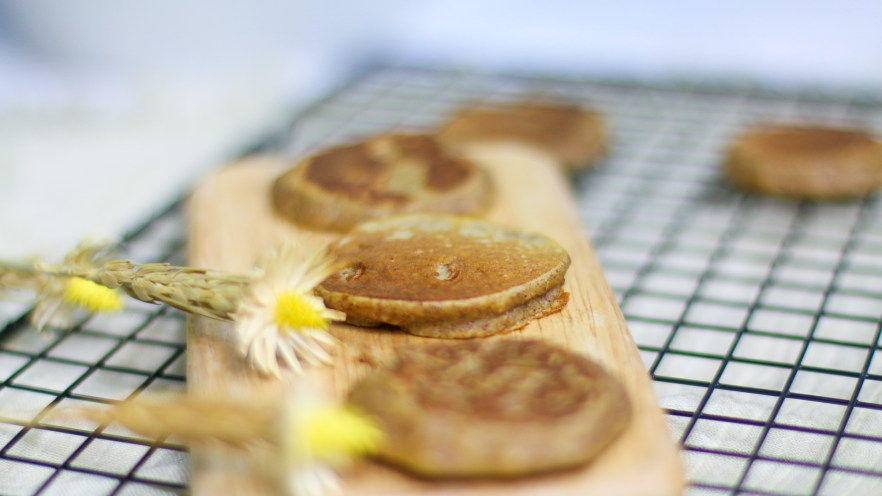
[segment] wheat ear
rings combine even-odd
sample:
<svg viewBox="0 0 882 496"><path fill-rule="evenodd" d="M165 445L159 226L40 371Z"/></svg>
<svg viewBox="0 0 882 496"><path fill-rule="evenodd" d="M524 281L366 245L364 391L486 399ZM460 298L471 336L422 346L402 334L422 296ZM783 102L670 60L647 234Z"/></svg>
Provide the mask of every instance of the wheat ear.
<svg viewBox="0 0 882 496"><path fill-rule="evenodd" d="M0 283L10 287L27 287L36 286L47 278L58 277L66 278L79 277L113 289L120 288L133 298L150 303L163 303L186 312L215 319L230 320L237 309L239 297L252 278L248 276L221 273L199 268L173 266L165 263L134 264L129 260L112 260L97 266L86 263L71 263L59 265L50 265L38 262L0 261Z"/></svg>
<svg viewBox="0 0 882 496"><path fill-rule="evenodd" d="M221 320L232 320L232 316L236 312L240 295L252 278L246 276L220 273L198 268L173 266L165 263L135 264L128 260L112 260L98 267L84 270L68 270L64 275L81 277L113 289L120 288L133 298L150 303L160 302L189 313Z"/></svg>

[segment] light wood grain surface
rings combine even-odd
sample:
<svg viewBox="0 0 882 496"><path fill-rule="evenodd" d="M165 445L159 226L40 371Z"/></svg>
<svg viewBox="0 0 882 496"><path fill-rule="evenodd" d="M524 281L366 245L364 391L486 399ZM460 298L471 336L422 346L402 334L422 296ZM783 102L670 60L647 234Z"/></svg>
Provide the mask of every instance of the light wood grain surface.
<svg viewBox="0 0 882 496"><path fill-rule="evenodd" d="M533 322L508 337L540 338L586 353L602 364L624 383L636 412L627 430L593 462L582 469L520 480L439 482L414 479L383 465L365 461L343 475L345 495L413 494L520 495L532 494L593 495L673 495L682 492L683 475L677 447L670 436L635 345L579 221L568 185L555 164L543 154L516 145L501 144L474 146L468 153L490 171L497 185L496 199L486 218L548 235L567 249L573 258L564 287L572 296L563 311ZM195 190L190 203L189 264L234 272L247 272L261 255L289 239L316 246L335 239L336 235L301 229L274 214L268 199L270 182L289 165L273 157L260 157L227 167L206 178ZM333 366L310 369L304 377L288 372L280 379L265 378L251 371L232 345L230 324L193 317L188 335L188 379L190 390L202 393L239 394L261 390L284 392L298 380L308 380L342 398L367 367L357 359L365 350L384 352L399 346L420 346L433 341L395 331L365 329L338 323L330 331L345 344ZM272 492L247 470L233 470L235 454L194 452L192 484L194 495L237 494L267 494Z"/></svg>

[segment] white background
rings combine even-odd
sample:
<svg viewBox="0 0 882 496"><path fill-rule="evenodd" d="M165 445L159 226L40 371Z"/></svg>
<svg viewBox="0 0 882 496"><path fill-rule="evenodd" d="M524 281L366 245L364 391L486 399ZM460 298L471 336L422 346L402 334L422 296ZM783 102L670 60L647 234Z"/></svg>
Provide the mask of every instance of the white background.
<svg viewBox="0 0 882 496"><path fill-rule="evenodd" d="M321 94L357 68L376 61L450 65L485 70L636 77L710 77L728 80L759 80L769 84L848 85L882 89L882 1L621 1L614 2L463 0L408 2L401 0L346 1L216 0L125 2L110 0L0 0L0 256L17 256L37 252L53 258L87 234L119 235L192 185L199 177L266 131L278 127L299 106Z"/></svg>

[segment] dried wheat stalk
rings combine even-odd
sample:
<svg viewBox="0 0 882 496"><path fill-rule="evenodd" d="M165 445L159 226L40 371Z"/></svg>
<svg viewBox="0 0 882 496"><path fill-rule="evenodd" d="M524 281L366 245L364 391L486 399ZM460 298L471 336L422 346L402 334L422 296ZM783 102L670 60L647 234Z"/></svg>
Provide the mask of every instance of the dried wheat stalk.
<svg viewBox="0 0 882 496"><path fill-rule="evenodd" d="M35 290L39 288L44 278L20 272L15 270L11 270L0 268L0 289L7 288L24 289Z"/></svg>
<svg viewBox="0 0 882 496"><path fill-rule="evenodd" d="M173 266L163 263L135 264L128 260L114 260L97 267L79 267L75 266L55 272L55 274L70 277L80 277L113 289L120 288L133 298L150 303L163 303L186 312L215 319L230 320L237 307L240 295L251 279L247 276L219 273L199 268Z"/></svg>
<svg viewBox="0 0 882 496"><path fill-rule="evenodd" d="M186 312L221 320L232 320L232 314L236 311L239 298L243 290L252 279L248 276L219 273L200 268L174 266L164 263L135 264L128 260L112 260L96 266L91 259L81 260L77 257L68 257L63 264L51 265L40 262L0 261L0 287L8 287L32 289L37 288L49 278L56 277L68 278L75 277L83 278L112 289L120 288L133 298L150 303L163 303Z"/></svg>
<svg viewBox="0 0 882 496"><path fill-rule="evenodd" d="M146 436L158 439L171 437L187 443L196 444L219 441L235 447L244 448L253 443L264 442L272 443L279 433L280 403L257 398L251 399L247 402L215 398L204 398L189 396L170 396L148 399L128 400L106 408L85 408L68 411L67 415L73 418L81 417L100 423L117 422L127 428Z"/></svg>

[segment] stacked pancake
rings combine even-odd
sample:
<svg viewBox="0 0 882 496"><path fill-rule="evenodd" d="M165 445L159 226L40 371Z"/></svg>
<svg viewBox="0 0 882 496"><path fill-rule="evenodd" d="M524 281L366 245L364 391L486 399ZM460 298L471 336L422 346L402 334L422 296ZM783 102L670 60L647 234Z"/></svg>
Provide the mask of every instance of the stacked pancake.
<svg viewBox="0 0 882 496"><path fill-rule="evenodd" d="M484 221L447 216L416 215L394 217L360 225L333 245L330 250L347 268L327 279L317 287L317 292L329 307L344 311L350 323L366 326L391 324L413 334L430 337L463 338L486 336L512 330L523 326L532 319L558 311L567 303L568 295L562 289L570 258L563 248L547 237Z"/></svg>

